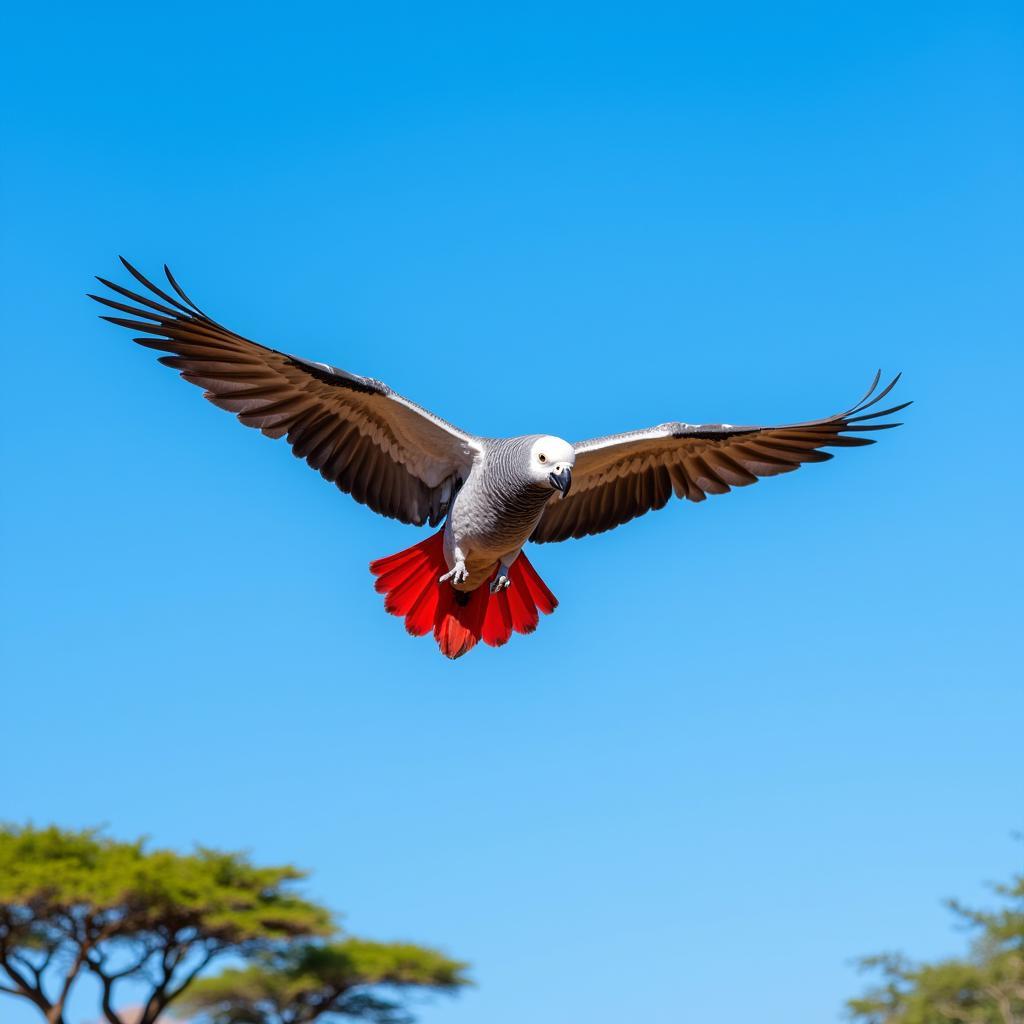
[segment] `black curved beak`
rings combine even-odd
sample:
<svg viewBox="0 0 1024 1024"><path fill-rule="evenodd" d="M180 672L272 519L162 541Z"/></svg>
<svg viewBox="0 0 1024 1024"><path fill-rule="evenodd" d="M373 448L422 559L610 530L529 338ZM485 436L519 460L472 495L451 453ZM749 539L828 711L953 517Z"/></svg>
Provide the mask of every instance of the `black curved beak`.
<svg viewBox="0 0 1024 1024"><path fill-rule="evenodd" d="M568 495L571 486L572 478L572 472L569 467L565 467L559 472L551 472L549 475L549 480L554 488L558 490L562 493L563 497Z"/></svg>

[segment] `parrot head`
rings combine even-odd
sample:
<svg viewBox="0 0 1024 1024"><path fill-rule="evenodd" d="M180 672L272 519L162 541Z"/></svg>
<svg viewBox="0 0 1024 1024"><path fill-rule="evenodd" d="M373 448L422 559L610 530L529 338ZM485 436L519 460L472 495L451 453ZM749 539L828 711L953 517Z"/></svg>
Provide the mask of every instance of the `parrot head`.
<svg viewBox="0 0 1024 1024"><path fill-rule="evenodd" d="M544 435L534 441L529 452L529 471L532 482L548 485L552 489L560 492L563 497L568 494L572 480L572 471L575 460L575 451L572 445L566 441L550 435Z"/></svg>

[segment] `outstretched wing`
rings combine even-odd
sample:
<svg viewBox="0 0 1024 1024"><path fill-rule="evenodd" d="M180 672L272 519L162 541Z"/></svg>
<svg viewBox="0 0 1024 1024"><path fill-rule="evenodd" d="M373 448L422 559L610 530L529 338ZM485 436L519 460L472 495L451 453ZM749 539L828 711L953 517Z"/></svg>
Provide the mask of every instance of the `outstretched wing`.
<svg viewBox="0 0 1024 1024"><path fill-rule="evenodd" d="M747 486L760 478L790 472L806 462L825 462L833 456L821 448L858 446L874 443L872 439L852 435L895 427L901 424L869 422L907 408L909 402L871 413L864 412L886 397L899 379L899 375L877 394L880 371L865 396L851 409L824 419L777 427L669 423L639 431L598 438L577 444L571 492L567 498L549 503L531 539L536 542L560 541L603 532L666 504L671 496L702 502L708 494L725 494L734 486Z"/></svg>
<svg viewBox="0 0 1024 1024"><path fill-rule="evenodd" d="M150 294L139 294L99 277L100 283L132 304L93 294L91 298L131 317L105 316L106 320L146 335L133 339L141 345L169 353L158 361L178 370L184 379L206 390L205 398L272 438L286 437L294 453L352 497L379 513L409 523L435 525L444 518L452 498L470 470L478 440L398 394L379 381L321 363L298 358L251 341L223 327L201 311L181 289L168 269L163 268L175 297L160 289L122 258L123 265Z"/></svg>

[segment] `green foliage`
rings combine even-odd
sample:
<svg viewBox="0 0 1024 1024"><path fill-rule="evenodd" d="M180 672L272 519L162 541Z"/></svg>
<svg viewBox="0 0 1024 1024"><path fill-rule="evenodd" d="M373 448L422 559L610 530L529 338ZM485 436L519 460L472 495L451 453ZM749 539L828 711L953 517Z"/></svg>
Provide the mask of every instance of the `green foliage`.
<svg viewBox="0 0 1024 1024"><path fill-rule="evenodd" d="M848 1001L851 1018L870 1024L1024 1024L1024 875L1016 877L1010 884L994 887L1004 904L994 912L972 910L951 902L950 907L961 921L975 930L975 939L966 956L917 966L900 957L890 954L867 958L861 962L863 968L880 972L882 982L860 998Z"/></svg>
<svg viewBox="0 0 1024 1024"><path fill-rule="evenodd" d="M381 943L351 938L328 944L303 943L279 952L265 954L246 968L227 970L217 977L199 981L185 999L186 1008L211 1024L307 1024L320 1018L335 1015L356 1017L384 1024L399 1024L411 1019L400 1001L383 998L368 989L426 989L449 992L469 983L464 974L466 965L431 949L403 943Z"/></svg>
<svg viewBox="0 0 1024 1024"><path fill-rule="evenodd" d="M293 884L305 876L292 866L256 867L243 855L200 848L188 856L165 850L148 850L143 842L117 842L93 830L67 831L55 828L5 827L0 828L0 991L28 999L54 1024L61 1024L68 994L83 972L93 972L101 985L104 1013L110 1024L122 1024L115 1008L115 987L125 978L148 983L149 993L139 1024L149 1024L216 958L229 953L246 954L287 940L331 934L330 913L294 893Z"/></svg>
<svg viewBox="0 0 1024 1024"><path fill-rule="evenodd" d="M15 917L28 915L43 930L56 924L63 930L68 914L105 936L189 930L206 940L231 944L327 933L330 929L329 913L289 892L288 884L303 879L305 874L292 867L254 867L244 855L201 848L188 856L165 850L147 851L143 842L117 842L90 830L74 832L45 828L0 828L0 906Z"/></svg>
<svg viewBox="0 0 1024 1024"><path fill-rule="evenodd" d="M137 1024L154 1024L171 1002L179 999L213 1024L307 1024L324 1015L345 1015L384 1024L404 1024L412 1018L395 996L402 989L453 991L466 983L465 965L432 950L408 944L368 942L354 938L325 942L335 934L329 911L296 895L294 885L306 876L292 866L257 867L245 855L200 848L188 855L147 848L145 842L117 842L96 831L0 827L0 992L24 998L37 1007L50 1024L64 1024L64 1008L72 988L83 973L92 973L100 983L103 1014L109 1024L125 1024L117 1009L116 989L123 980L149 987ZM203 981L198 977L215 959L231 955L248 963Z"/></svg>

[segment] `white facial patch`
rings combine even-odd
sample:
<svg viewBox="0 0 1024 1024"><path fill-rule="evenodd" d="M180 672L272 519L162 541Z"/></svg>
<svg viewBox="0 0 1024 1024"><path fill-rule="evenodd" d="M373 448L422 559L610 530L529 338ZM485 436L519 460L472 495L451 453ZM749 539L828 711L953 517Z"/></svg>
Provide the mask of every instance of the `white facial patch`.
<svg viewBox="0 0 1024 1024"><path fill-rule="evenodd" d="M540 464L554 470L556 466L561 467L573 467L575 459L575 451L572 445L562 439L549 435L536 439L531 448L531 460L536 464Z"/></svg>

